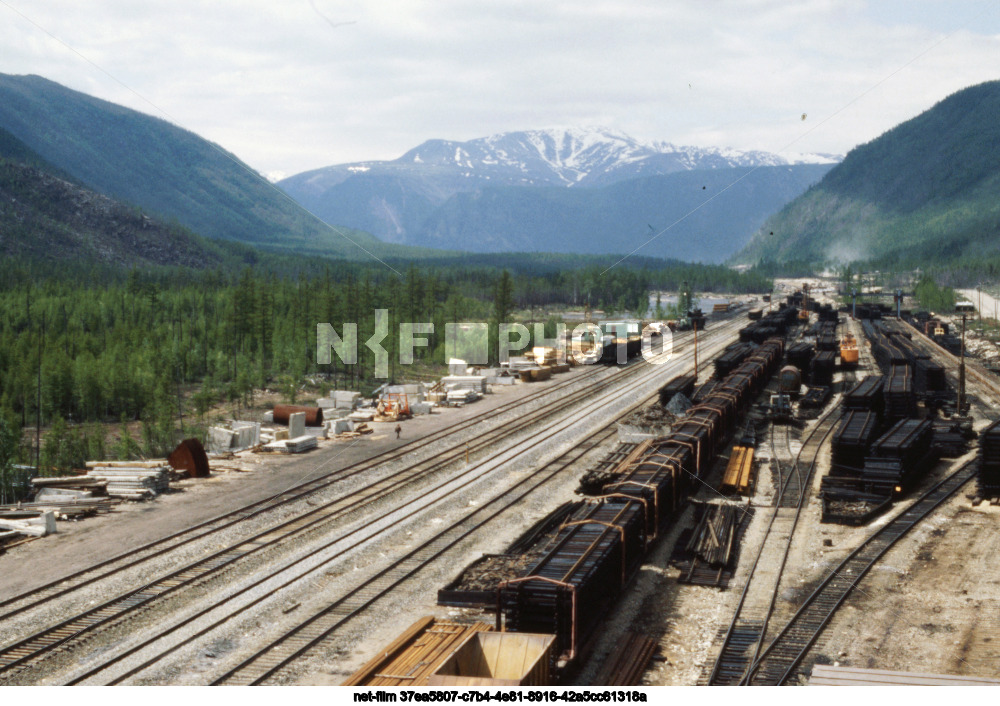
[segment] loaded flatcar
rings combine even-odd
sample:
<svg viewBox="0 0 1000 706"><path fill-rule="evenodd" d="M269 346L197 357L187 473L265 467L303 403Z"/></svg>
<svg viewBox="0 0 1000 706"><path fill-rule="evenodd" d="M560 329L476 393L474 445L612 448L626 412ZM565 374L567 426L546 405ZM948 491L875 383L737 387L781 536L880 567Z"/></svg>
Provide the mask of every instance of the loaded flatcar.
<svg viewBox="0 0 1000 706"><path fill-rule="evenodd" d="M644 520L640 502L597 503L586 517L563 525L551 550L540 559L527 576L500 583L497 595L497 620L507 631L555 634L562 659L573 660L593 635L605 613L638 568L645 550Z"/></svg>
<svg viewBox="0 0 1000 706"><path fill-rule="evenodd" d="M601 322L602 337L600 362L608 364L623 364L635 357L641 352L642 341L638 322L632 321L618 321L616 322Z"/></svg>
<svg viewBox="0 0 1000 706"><path fill-rule="evenodd" d="M574 659L594 633L602 617L628 581L645 550L636 533L644 538L656 536L674 517L696 479L707 471L727 434L734 428L739 412L745 410L779 365L785 349L782 339L771 339L760 346L723 380L714 386L669 434L635 456L618 470L617 477L604 486L605 497L588 524L572 523L563 528L554 546L525 576L502 583L498 589L498 620L507 630L555 634L564 659Z"/></svg>

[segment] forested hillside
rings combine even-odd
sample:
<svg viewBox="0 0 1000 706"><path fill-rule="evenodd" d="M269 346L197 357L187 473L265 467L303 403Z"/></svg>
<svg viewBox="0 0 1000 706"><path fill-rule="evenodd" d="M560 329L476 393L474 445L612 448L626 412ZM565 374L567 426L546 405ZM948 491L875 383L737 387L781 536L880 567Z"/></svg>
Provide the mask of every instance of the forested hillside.
<svg viewBox="0 0 1000 706"><path fill-rule="evenodd" d="M896 127L876 139L853 150L816 185L772 217L759 230L744 251L733 259L742 262L805 260L829 262L880 261L923 267L974 260L1000 262L1000 97L1000 81L991 81L959 91L920 115Z"/></svg>
<svg viewBox="0 0 1000 706"><path fill-rule="evenodd" d="M166 121L75 91L38 76L0 75L0 126L44 160L89 188L142 209L149 214L168 221L173 220L201 236L243 242L271 248L334 255L357 259L371 259L366 250L380 255L417 256L418 249L386 246L369 234L341 227L334 229L315 218L236 157L219 146Z"/></svg>
<svg viewBox="0 0 1000 706"><path fill-rule="evenodd" d="M360 345L358 364L321 366L316 363L316 323L332 323L339 332L344 322L357 322L362 342L374 332L375 308L389 309L391 332L399 322L434 322L430 348L416 350L417 362L444 364L444 322L508 320L512 312L496 312L497 290L506 273L492 266L405 268L402 278L386 268L288 258L269 260L252 269L195 271L188 268L130 270L105 266L62 268L49 266L13 267L0 271L0 416L16 428L33 425L39 411L43 425L65 430L65 423L142 420L144 444L140 451L150 456L164 453L175 441L181 415L191 427L205 423L204 414L219 402L250 405L256 390L279 389L291 400L310 378L321 390L333 387L369 390L384 381L375 378L372 352ZM739 275L726 268L683 265L636 269L624 264L602 273L611 262L564 269L540 265L510 277L512 305L519 309L559 303L615 311L645 311L650 288L677 289L685 279L704 287L715 285L746 291L767 291L771 283L755 275ZM53 466L82 461L87 452L86 429L77 428L75 446L55 436L47 457ZM390 374L397 380L406 373L397 363L398 334L385 341L391 360ZM103 438L105 432L95 425L88 435Z"/></svg>

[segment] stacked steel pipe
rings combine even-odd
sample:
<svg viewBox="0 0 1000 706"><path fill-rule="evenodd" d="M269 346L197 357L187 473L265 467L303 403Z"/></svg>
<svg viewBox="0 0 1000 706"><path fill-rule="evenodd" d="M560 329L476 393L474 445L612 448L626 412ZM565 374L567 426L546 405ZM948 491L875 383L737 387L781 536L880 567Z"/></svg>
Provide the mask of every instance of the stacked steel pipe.
<svg viewBox="0 0 1000 706"><path fill-rule="evenodd" d="M880 417L884 410L885 398L883 392L885 378L877 375L866 376L844 395L843 405L846 410L867 410L873 412Z"/></svg>
<svg viewBox="0 0 1000 706"><path fill-rule="evenodd" d="M821 351L836 351L839 344L836 334L836 321L831 322L825 321L820 323L819 335L817 337L817 348Z"/></svg>
<svg viewBox="0 0 1000 706"><path fill-rule="evenodd" d="M836 352L828 350L823 350L818 353L812 362L811 381L813 385L831 386L833 375L836 363Z"/></svg>
<svg viewBox="0 0 1000 706"><path fill-rule="evenodd" d="M551 550L538 561L527 576L503 582L498 588L498 622L503 615L506 631L555 634L560 652L568 659L573 659L581 647L591 636L614 600L637 569L646 547L641 506L639 502L621 503L602 502L592 506L592 510L582 519L569 522L558 533Z"/></svg>
<svg viewBox="0 0 1000 706"><path fill-rule="evenodd" d="M762 343L769 339L786 333L789 326L795 322L798 313L795 307L789 307L770 312L759 320L755 321L739 330L739 341L748 342Z"/></svg>
<svg viewBox="0 0 1000 706"><path fill-rule="evenodd" d="M894 421L914 416L916 412L916 399L913 388L910 367L905 365L894 365L890 367L883 391L885 402L885 415L889 420Z"/></svg>
<svg viewBox="0 0 1000 706"><path fill-rule="evenodd" d="M799 342L788 347L786 354L789 363L797 368L801 371L807 371L815 354L815 347L806 342Z"/></svg>
<svg viewBox="0 0 1000 706"><path fill-rule="evenodd" d="M714 361L715 376L720 380L724 379L728 375L753 352L756 347L752 344L744 342L738 342L727 347Z"/></svg>

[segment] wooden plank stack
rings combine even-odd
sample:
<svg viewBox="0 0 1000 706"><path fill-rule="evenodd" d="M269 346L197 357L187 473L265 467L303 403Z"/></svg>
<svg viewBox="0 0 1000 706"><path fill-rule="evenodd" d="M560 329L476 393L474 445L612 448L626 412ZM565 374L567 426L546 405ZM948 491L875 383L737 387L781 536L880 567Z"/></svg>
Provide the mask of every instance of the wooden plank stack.
<svg viewBox="0 0 1000 706"><path fill-rule="evenodd" d="M736 493L742 495L750 495L754 482L754 462L754 448L745 446L735 446L726 468L722 483L719 489L721 493L726 494Z"/></svg>
<svg viewBox="0 0 1000 706"><path fill-rule="evenodd" d="M156 461L112 461L87 462L88 471L86 476L107 482L106 488L108 496L136 500L144 500L155 496L169 489L172 469L164 460Z"/></svg>

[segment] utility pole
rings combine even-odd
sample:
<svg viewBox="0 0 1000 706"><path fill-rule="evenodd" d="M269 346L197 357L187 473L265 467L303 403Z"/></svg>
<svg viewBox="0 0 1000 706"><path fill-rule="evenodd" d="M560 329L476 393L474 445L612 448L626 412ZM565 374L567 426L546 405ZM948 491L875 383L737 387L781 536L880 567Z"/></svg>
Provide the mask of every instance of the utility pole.
<svg viewBox="0 0 1000 706"><path fill-rule="evenodd" d="M697 334L698 330L697 325L697 321L692 318L692 322L694 333L694 371L695 381L697 384L698 374L698 339Z"/></svg>
<svg viewBox="0 0 1000 706"><path fill-rule="evenodd" d="M39 338L37 376L36 407L36 438L35 471L36 475L40 475L40 433L41 411L41 390L42 368L42 359L44 343L45 329L45 317L43 311L41 325L41 334Z"/></svg>
<svg viewBox="0 0 1000 706"><path fill-rule="evenodd" d="M977 312L980 334L982 334L983 330L982 313L982 299L981 284L977 284L977 293L978 297Z"/></svg>
<svg viewBox="0 0 1000 706"><path fill-rule="evenodd" d="M966 321L967 315L963 311L962 316L962 329L959 374L958 413L961 417L965 406L965 391L966 387L965 382L966 378L965 371L965 339Z"/></svg>

